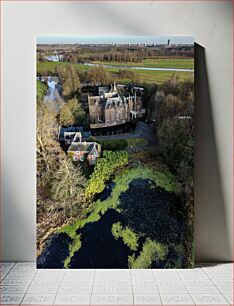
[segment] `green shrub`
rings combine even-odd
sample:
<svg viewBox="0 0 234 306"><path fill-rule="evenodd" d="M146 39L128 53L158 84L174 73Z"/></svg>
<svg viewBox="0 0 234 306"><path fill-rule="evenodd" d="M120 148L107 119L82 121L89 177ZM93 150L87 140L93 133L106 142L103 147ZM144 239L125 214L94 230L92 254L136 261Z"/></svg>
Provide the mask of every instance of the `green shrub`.
<svg viewBox="0 0 234 306"><path fill-rule="evenodd" d="M88 199L92 199L93 198L95 194L100 193L104 190L105 186L105 182L109 180L112 174L113 175L114 174L116 170L122 167L127 164L128 160L128 153L124 151L115 151L117 152L109 151L104 151L103 153L103 157L98 159L93 172L88 182L88 185L86 189L85 194Z"/></svg>

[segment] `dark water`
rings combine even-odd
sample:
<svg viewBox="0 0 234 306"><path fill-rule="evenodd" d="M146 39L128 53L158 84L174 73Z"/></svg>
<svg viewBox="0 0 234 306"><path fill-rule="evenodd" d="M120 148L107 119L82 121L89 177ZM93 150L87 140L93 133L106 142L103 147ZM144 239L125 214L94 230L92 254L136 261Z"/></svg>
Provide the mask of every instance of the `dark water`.
<svg viewBox="0 0 234 306"><path fill-rule="evenodd" d="M115 185L115 184L112 180L106 187L99 197L98 196L99 200L103 201L107 199L110 195Z"/></svg>
<svg viewBox="0 0 234 306"><path fill-rule="evenodd" d="M71 238L64 233L59 233L61 234L56 234L52 235L46 242L45 248L41 255L37 258L37 268L45 269L46 268L63 268L64 266L63 262L65 259L69 254L69 243L71 243Z"/></svg>
<svg viewBox="0 0 234 306"><path fill-rule="evenodd" d="M71 268L128 268L128 257L131 253L128 247L123 243L121 239L115 240L112 235L111 230L112 224L119 221L124 225L124 220L121 214L110 208L102 217L99 221L86 225L80 232L82 236L82 246L80 250L76 252L72 259L71 264Z"/></svg>
<svg viewBox="0 0 234 306"><path fill-rule="evenodd" d="M173 212L173 208L178 200L175 194L167 191L159 187L158 188L152 180L135 179L130 184L127 191L121 194L119 207L121 210L122 214L126 219L127 224L137 233L143 233L152 239L162 243L180 243L182 238L183 230L177 214L177 212Z"/></svg>
<svg viewBox="0 0 234 306"><path fill-rule="evenodd" d="M77 234L81 234L81 240L82 244L81 249L76 252L71 261L70 268L128 268L128 256L132 255L132 251L123 243L122 239L115 240L111 231L112 223L121 222L123 226L129 225L136 233L145 233L144 237L148 237L159 242L168 244L180 243L182 238L183 229L177 215L173 211L173 207L177 200L174 194L155 186L155 183L149 180L136 179L131 182L127 191L122 193L120 197L120 202L121 214L110 208L98 221L85 225L85 227L77 231ZM65 234L55 234L47 240L45 249L37 261L38 268L63 268L63 262L69 254L69 246L71 239ZM112 181L98 198L102 201L110 196L114 184ZM137 257L146 238L139 240L139 248L136 254ZM164 263L156 263L152 266L158 268L163 268ZM176 260L176 254L171 251L169 257Z"/></svg>

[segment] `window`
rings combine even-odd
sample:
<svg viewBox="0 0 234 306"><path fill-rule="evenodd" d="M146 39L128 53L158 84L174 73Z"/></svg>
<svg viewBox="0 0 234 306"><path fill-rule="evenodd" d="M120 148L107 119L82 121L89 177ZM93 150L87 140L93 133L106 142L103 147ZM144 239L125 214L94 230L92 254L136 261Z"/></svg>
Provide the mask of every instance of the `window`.
<svg viewBox="0 0 234 306"><path fill-rule="evenodd" d="M80 156L80 161L84 161L84 156Z"/></svg>
<svg viewBox="0 0 234 306"><path fill-rule="evenodd" d="M73 160L76 161L80 160L79 159L78 156L73 156Z"/></svg>
<svg viewBox="0 0 234 306"><path fill-rule="evenodd" d="M96 155L92 155L92 158L93 160L96 159Z"/></svg>

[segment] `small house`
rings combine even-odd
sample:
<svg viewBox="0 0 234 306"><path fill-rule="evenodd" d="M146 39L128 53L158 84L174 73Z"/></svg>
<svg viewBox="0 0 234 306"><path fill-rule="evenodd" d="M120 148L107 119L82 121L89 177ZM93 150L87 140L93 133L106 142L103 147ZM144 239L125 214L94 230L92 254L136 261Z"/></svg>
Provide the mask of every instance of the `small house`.
<svg viewBox="0 0 234 306"><path fill-rule="evenodd" d="M87 159L89 163L89 165L95 165L98 158L100 157L101 153L101 145L95 142L83 141L82 142L82 137L80 132L74 134L73 136L73 140L70 145L67 151L68 156L70 156L73 160L74 161L81 161L81 162ZM65 136L69 136L71 135L67 135Z"/></svg>

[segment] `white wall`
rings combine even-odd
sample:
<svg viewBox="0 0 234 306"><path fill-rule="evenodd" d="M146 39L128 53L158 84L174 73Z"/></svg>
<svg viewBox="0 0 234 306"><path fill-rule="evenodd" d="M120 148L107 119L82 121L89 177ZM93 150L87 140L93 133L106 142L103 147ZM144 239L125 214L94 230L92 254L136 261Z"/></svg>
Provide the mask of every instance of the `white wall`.
<svg viewBox="0 0 234 306"><path fill-rule="evenodd" d="M46 2L28 1L4 1L2 12L2 49L2 145L2 204L1 225L3 260L35 261L36 237L35 227L36 221L35 193L35 52L37 35L194 35L196 42L205 48L205 52L208 80L206 76L204 50L198 47L197 80L196 86L200 89L197 95L197 132L195 198L195 247L197 260L231 260L232 254L232 106L232 3L227 1L166 1L106 2L50 1Z"/></svg>

